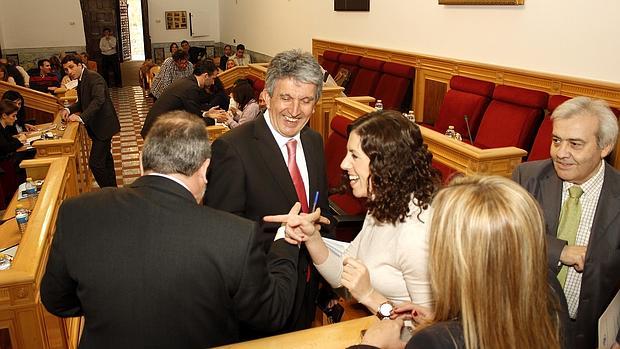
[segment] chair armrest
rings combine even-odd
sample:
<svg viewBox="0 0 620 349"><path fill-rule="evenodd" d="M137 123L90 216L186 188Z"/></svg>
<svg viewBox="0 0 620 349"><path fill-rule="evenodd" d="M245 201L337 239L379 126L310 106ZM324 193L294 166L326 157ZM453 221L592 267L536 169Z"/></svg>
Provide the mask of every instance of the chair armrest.
<svg viewBox="0 0 620 349"><path fill-rule="evenodd" d="M369 96L354 96L352 97L348 97L349 99L362 103L370 105L370 103L376 102L374 101L377 100L373 97Z"/></svg>

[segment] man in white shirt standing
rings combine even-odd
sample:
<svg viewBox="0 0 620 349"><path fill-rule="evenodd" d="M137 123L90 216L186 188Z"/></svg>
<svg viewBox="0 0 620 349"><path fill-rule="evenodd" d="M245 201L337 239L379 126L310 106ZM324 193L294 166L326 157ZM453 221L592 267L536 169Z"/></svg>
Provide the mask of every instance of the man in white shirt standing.
<svg viewBox="0 0 620 349"><path fill-rule="evenodd" d="M111 34L111 30L108 28L104 28L103 32L103 36L100 40L99 46L102 54L102 68L101 72L108 86L108 87L121 86L120 68L117 50L117 39ZM110 73L113 73L113 78L110 78Z"/></svg>

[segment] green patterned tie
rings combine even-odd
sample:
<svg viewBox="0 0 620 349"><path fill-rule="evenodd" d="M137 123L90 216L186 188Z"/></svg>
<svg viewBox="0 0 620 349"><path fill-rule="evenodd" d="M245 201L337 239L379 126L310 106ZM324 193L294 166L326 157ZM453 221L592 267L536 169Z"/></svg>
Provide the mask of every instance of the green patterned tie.
<svg viewBox="0 0 620 349"><path fill-rule="evenodd" d="M580 186L573 186L569 188L569 196L565 201L560 214L560 219L557 233L557 237L568 242L568 245L574 245L581 217L581 205L579 201L580 196L584 193ZM569 266L563 265L557 277L563 288L565 283Z"/></svg>

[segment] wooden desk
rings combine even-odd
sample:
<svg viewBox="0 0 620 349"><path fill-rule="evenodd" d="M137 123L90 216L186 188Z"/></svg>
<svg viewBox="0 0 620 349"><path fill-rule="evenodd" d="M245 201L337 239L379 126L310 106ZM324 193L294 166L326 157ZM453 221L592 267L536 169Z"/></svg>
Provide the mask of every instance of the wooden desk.
<svg viewBox="0 0 620 349"><path fill-rule="evenodd" d="M256 348L267 349L296 348L300 349L307 348L318 348L325 349L334 348L343 349L354 344L358 344L361 340L361 331L366 329L379 320L375 315L362 318L346 321L335 324L279 335L220 347L220 348L241 349L252 349Z"/></svg>
<svg viewBox="0 0 620 349"><path fill-rule="evenodd" d="M61 120L59 114L57 113L53 123L59 125L55 131L61 138L34 141L32 145L37 151L36 158L42 158L66 156L69 158L71 175L80 193L91 191L92 176L88 167L88 158L90 151L91 142L88 136L84 125L77 122L67 122L65 131L60 131ZM42 128L43 124L36 127Z"/></svg>
<svg viewBox="0 0 620 349"><path fill-rule="evenodd" d="M70 180L69 157L25 160L20 164L33 179L44 179L44 183L29 219L28 226L23 234L14 235L17 226L14 219L0 226L0 231L6 229L13 236L3 237L2 244L13 244L12 239L18 240L19 246L11 267L0 272L0 337L9 341L12 349L22 349L75 348L79 332L80 319L60 319L46 312L41 303L39 291L54 231L59 206L65 198L75 195L77 191ZM8 208L14 212L15 201ZM12 215L10 211L6 213Z"/></svg>
<svg viewBox="0 0 620 349"><path fill-rule="evenodd" d="M428 128L420 127L423 138L429 149L433 154L433 160L437 161L467 175L479 174L488 175L498 175L509 177L516 166L521 163L522 159L527 153L526 151L515 147L508 147L488 149L481 149L472 145L449 138L442 134ZM342 98L336 98L334 107L330 116L329 123L335 115L340 115L353 120L369 112L374 111L374 108L350 99L342 96Z"/></svg>

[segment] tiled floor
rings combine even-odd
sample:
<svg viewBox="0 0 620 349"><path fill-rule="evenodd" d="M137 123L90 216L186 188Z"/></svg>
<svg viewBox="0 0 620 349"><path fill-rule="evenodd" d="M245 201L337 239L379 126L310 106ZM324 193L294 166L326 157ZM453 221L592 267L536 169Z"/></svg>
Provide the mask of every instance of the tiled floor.
<svg viewBox="0 0 620 349"><path fill-rule="evenodd" d="M139 152L142 148L143 142L140 133L145 117L153 103L152 98L145 97L142 87L136 86L128 86L120 88L111 88L111 97L117 112L121 126L121 132L112 138L112 151L115 163L115 167L118 185L121 186L132 183L140 175L139 164Z"/></svg>

